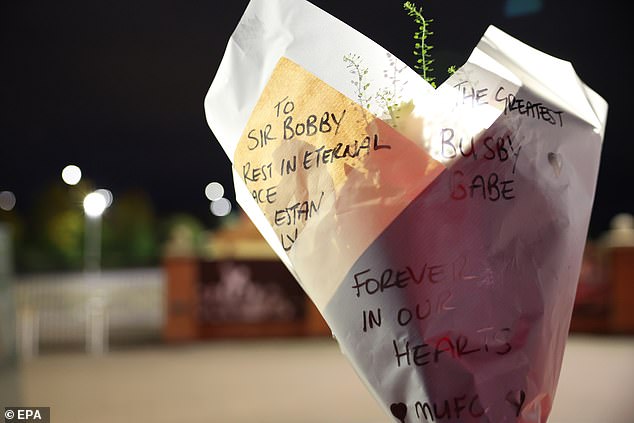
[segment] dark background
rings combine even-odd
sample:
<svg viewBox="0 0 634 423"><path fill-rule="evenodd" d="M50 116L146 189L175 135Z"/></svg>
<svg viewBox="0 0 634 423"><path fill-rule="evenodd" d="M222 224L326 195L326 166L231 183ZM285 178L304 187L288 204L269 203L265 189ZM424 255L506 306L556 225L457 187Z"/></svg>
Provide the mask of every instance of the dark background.
<svg viewBox="0 0 634 423"><path fill-rule="evenodd" d="M230 164L207 126L202 101L217 69L228 40L248 1L187 1L165 0L105 1L65 1L51 2L22 0L0 3L0 78L0 190L12 190L17 198L16 212L25 213L51 181L59 180L62 167L73 162L99 187L110 188L116 198L119 193L136 188L146 191L159 215L182 211L204 218L210 213L203 189L209 181L219 181L231 190ZM590 234L595 237L608 228L610 217L621 211L634 212L632 146L626 127L630 46L622 40L632 24L626 23L624 10L607 2L547 0L451 1L430 0L423 3L425 15L433 21L437 78L442 81L448 64L462 65L489 24L495 25L528 44L573 63L581 79L609 102L610 109ZM384 2L315 0L316 4L379 43L412 66L412 35L416 27L398 0ZM521 5L539 9L533 13L521 13Z"/></svg>

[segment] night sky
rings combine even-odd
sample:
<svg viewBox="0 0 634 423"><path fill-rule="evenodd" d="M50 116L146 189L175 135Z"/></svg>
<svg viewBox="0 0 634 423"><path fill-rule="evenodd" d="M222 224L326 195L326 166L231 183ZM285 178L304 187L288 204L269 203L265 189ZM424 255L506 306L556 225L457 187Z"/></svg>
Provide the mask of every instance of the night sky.
<svg viewBox="0 0 634 423"><path fill-rule="evenodd" d="M36 194L57 178L65 165L73 163L81 167L85 177L117 194L137 187L147 191L159 215L182 211L205 217L209 211L203 188L209 181L219 181L231 188L229 162L206 125L202 101L217 69L228 40L248 1L187 1L165 0L106 1L65 1L51 2L23 0L0 3L1 94L0 139L0 191L13 190L18 200L16 211L26 214ZM464 62L489 24L493 24L530 45L572 62L582 80L609 101L610 109L590 234L595 236L608 227L610 217L621 211L634 212L632 146L625 115L628 110L629 47L622 38L632 25L624 23L625 13L606 2L546 0L453 1L429 0L422 4L427 17L433 18L435 54L438 70ZM322 0L314 3L386 47L407 63L413 64L411 35L416 28L398 1ZM513 16L514 5L532 6L537 12Z"/></svg>

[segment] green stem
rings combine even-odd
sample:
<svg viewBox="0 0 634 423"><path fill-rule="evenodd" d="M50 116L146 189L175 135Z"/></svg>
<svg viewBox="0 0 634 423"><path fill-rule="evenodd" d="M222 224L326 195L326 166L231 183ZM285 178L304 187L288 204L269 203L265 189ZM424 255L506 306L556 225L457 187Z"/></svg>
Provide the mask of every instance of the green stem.
<svg viewBox="0 0 634 423"><path fill-rule="evenodd" d="M426 51L425 46L426 34L426 30L427 24L422 14L418 13L418 15L422 21L423 32L422 33L421 41L420 46L421 44L421 50L423 73L423 79L427 80L426 69L427 71L426 58Z"/></svg>
<svg viewBox="0 0 634 423"><path fill-rule="evenodd" d="M428 49L426 44L427 32L427 22L422 13L422 8L417 8L415 4L407 0L404 4L404 8L408 11L408 15L414 18L415 22L420 25L420 38L417 31L416 39L420 41L420 51L421 61L419 67L422 71L421 76L428 82L432 83L427 76L428 65L427 63Z"/></svg>

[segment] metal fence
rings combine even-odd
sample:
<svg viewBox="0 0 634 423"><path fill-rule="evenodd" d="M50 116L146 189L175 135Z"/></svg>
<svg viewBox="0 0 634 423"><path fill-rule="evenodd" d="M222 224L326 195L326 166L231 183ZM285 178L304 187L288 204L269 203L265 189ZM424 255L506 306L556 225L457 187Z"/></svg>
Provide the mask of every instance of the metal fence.
<svg viewBox="0 0 634 423"><path fill-rule="evenodd" d="M64 345L82 345L89 353L105 353L111 343L143 341L160 337L164 316L164 275L162 269L137 269L85 274L54 274L26 276L15 278L14 293L17 316L16 328L20 355L26 358L38 354L40 347Z"/></svg>

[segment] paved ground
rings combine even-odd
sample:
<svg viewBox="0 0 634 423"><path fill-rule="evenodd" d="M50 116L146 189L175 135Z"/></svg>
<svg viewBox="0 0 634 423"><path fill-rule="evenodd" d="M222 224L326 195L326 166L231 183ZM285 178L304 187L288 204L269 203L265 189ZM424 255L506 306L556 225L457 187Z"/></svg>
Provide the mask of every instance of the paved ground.
<svg viewBox="0 0 634 423"><path fill-rule="evenodd" d="M354 373L331 339L311 340L277 340L203 343L181 347L156 346L112 351L104 357L93 357L80 353L52 353L41 356L23 364L21 382L25 405L52 406L52 423L150 422L293 423L375 423L391 421L380 410ZM583 337L575 336L569 341L554 411L550 421L555 423L634 423L634 338Z"/></svg>

